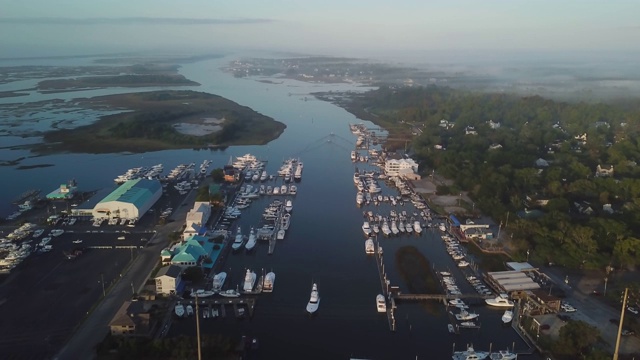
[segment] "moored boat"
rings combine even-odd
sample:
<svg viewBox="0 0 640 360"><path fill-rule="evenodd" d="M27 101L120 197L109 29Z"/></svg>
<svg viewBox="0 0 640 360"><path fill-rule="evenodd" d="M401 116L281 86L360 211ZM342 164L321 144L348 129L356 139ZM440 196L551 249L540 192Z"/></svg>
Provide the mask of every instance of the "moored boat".
<svg viewBox="0 0 640 360"><path fill-rule="evenodd" d="M175 314L180 317L184 316L185 312L185 310L184 306L180 303L179 302L176 306L175 304L174 310Z"/></svg>
<svg viewBox="0 0 640 360"><path fill-rule="evenodd" d="M502 316L502 318L501 318L503 322L504 323L506 324L512 321L513 317L513 312L510 310L506 310Z"/></svg>
<svg viewBox="0 0 640 360"><path fill-rule="evenodd" d="M274 272L270 272L265 275L263 287L262 291L265 292L272 292L273 290L274 285L275 281L275 274Z"/></svg>
<svg viewBox="0 0 640 360"><path fill-rule="evenodd" d="M192 291L190 295L195 298L204 298L212 296L216 293L215 292L211 290L198 289L198 290Z"/></svg>
<svg viewBox="0 0 640 360"><path fill-rule="evenodd" d="M247 270L244 281L243 290L246 292L250 292L252 291L256 281L256 273L250 271L252 270L248 269Z"/></svg>
<svg viewBox="0 0 640 360"><path fill-rule="evenodd" d="M376 297L376 301L377 311L380 312L386 312L387 308L386 307L386 300L384 296L385 295L379 294Z"/></svg>
<svg viewBox="0 0 640 360"><path fill-rule="evenodd" d="M479 315L475 313L470 313L467 311L463 309L461 309L460 312L461 313L455 314L455 318L460 321L463 321L472 320L478 317Z"/></svg>
<svg viewBox="0 0 640 360"><path fill-rule="evenodd" d="M475 351L472 345L469 345L466 351L455 351L452 357L453 360L482 360L486 359L489 355L489 353L480 351L479 352Z"/></svg>
<svg viewBox="0 0 640 360"><path fill-rule="evenodd" d="M285 204L285 211L287 212L291 212L293 207L292 201L289 199L288 199Z"/></svg>
<svg viewBox="0 0 640 360"><path fill-rule="evenodd" d="M221 290L223 286L227 276L227 272L221 272L213 276L213 291L219 291Z"/></svg>
<svg viewBox="0 0 640 360"><path fill-rule="evenodd" d="M241 228L239 225L238 227L234 242L233 241L232 248L233 250L237 250L241 248L244 242L244 238L241 232Z"/></svg>
<svg viewBox="0 0 640 360"><path fill-rule="evenodd" d="M254 228L251 228L249 238L246 244L245 243L245 247L247 251L251 251L255 246L257 242L257 239L256 234Z"/></svg>
<svg viewBox="0 0 640 360"><path fill-rule="evenodd" d="M518 355L508 350L500 350L499 352L495 353L491 353L489 357L492 360L516 360L518 356Z"/></svg>
<svg viewBox="0 0 640 360"><path fill-rule="evenodd" d="M365 250L366 254L374 254L375 250L374 243L372 239L367 239L365 242Z"/></svg>
<svg viewBox="0 0 640 360"><path fill-rule="evenodd" d="M506 294L501 294L496 297L497 298L491 299L486 299L485 302L487 305L497 307L508 307L510 308L514 306L514 303L508 299L508 295Z"/></svg>
<svg viewBox="0 0 640 360"><path fill-rule="evenodd" d="M372 230L368 221L364 221L362 228L364 235L368 237L372 232Z"/></svg>
<svg viewBox="0 0 640 360"><path fill-rule="evenodd" d="M238 297L241 295L239 291L236 289L230 289L225 291L219 292L219 296L220 295L224 297Z"/></svg>

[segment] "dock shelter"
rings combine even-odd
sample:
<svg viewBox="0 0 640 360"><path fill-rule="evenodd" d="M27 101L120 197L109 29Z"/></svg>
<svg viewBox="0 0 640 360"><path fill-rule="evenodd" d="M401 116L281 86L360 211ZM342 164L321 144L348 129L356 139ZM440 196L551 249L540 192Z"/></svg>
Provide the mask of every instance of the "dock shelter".
<svg viewBox="0 0 640 360"><path fill-rule="evenodd" d="M501 292L508 293L515 291L532 290L539 289L540 285L527 275L525 272L512 270L514 271L488 272L486 278L486 279L489 284L497 290Z"/></svg>

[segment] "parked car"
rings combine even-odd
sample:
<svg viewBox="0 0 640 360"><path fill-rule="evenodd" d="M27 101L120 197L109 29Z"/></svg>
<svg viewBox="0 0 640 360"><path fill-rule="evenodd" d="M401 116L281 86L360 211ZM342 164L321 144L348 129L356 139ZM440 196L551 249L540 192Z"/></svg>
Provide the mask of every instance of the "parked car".
<svg viewBox="0 0 640 360"><path fill-rule="evenodd" d="M638 315L639 312L637 308L632 307L628 307L627 310L632 313L636 315Z"/></svg>

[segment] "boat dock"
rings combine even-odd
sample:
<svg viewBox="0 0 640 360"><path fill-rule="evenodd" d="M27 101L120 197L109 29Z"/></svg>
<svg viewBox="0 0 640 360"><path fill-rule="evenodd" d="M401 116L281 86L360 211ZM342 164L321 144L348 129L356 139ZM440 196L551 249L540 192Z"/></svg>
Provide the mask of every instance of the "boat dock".
<svg viewBox="0 0 640 360"><path fill-rule="evenodd" d="M275 248L277 240L277 232L279 231L284 210L284 206L280 206L278 213L277 219L275 220L274 227L273 231L269 238L269 242L268 255L272 255L275 250Z"/></svg>
<svg viewBox="0 0 640 360"><path fill-rule="evenodd" d="M390 295L398 300L407 301L415 301L438 300L443 300L441 301L456 299L490 299L495 297L495 295L486 295L475 293L471 293L467 294L460 294L456 295L450 294L396 294Z"/></svg>
<svg viewBox="0 0 640 360"><path fill-rule="evenodd" d="M388 301L386 308L386 313L390 330L395 332L396 328L395 311L396 307L396 303L394 298L389 291L389 286L390 282L387 278L384 268L383 255L382 249L376 237L375 244L375 254L376 262L378 270L379 277L381 284L382 293Z"/></svg>
<svg viewBox="0 0 640 360"><path fill-rule="evenodd" d="M235 315L238 316L238 306L247 306L249 318L253 316L256 303L256 298L250 297L241 297L243 296L235 298L202 299L200 297L198 300L199 303L198 306L220 306L220 314L222 318L226 317L227 313L225 309L227 305L232 305ZM191 301L185 302L183 303L187 305L195 303L195 299Z"/></svg>

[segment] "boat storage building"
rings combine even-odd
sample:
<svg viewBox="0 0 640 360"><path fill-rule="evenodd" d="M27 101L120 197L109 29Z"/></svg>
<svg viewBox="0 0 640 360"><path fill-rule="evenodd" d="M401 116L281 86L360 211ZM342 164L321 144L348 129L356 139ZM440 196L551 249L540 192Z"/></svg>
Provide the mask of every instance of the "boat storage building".
<svg viewBox="0 0 640 360"><path fill-rule="evenodd" d="M158 180L138 179L127 181L112 192L95 205L93 209L93 216L99 218L111 218L140 219L156 202L162 195L162 186Z"/></svg>

